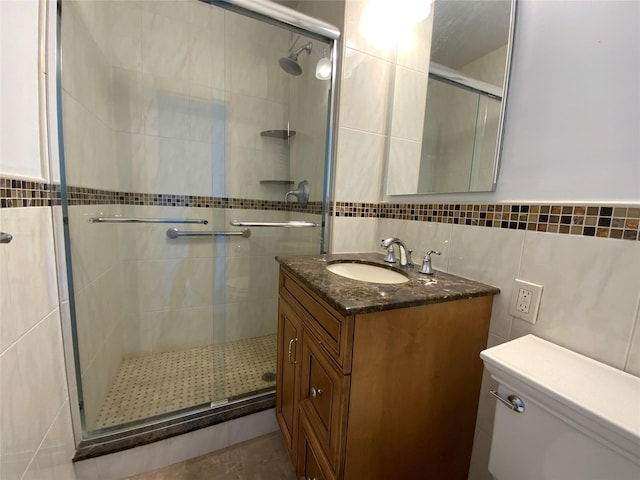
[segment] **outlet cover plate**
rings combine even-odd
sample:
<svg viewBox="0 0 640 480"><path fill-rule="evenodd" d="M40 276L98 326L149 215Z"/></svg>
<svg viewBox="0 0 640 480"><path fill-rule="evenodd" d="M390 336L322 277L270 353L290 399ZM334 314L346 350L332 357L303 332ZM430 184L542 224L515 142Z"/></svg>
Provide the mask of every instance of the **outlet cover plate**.
<svg viewBox="0 0 640 480"><path fill-rule="evenodd" d="M509 308L509 314L533 324L535 324L537 320L538 312L542 294L543 287L539 285L519 279L515 279L512 290L511 300ZM528 313L518 310L518 305L521 289L531 293L530 304L529 303Z"/></svg>

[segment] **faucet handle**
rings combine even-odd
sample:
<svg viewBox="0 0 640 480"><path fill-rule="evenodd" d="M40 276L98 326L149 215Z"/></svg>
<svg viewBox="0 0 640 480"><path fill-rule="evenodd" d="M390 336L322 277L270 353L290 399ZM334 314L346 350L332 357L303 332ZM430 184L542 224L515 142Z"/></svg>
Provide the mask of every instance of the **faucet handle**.
<svg viewBox="0 0 640 480"><path fill-rule="evenodd" d="M285 193L284 200L285 203L289 203L287 198L290 196L294 196L297 198L298 202L301 206L305 206L308 202L309 198L309 184L307 180L302 180L298 185L296 190L289 191Z"/></svg>
<svg viewBox="0 0 640 480"><path fill-rule="evenodd" d="M419 271L419 273L427 274L428 275L432 275L435 273L431 265L431 254L434 254L441 255L441 252L432 250L429 250L424 256L422 265Z"/></svg>

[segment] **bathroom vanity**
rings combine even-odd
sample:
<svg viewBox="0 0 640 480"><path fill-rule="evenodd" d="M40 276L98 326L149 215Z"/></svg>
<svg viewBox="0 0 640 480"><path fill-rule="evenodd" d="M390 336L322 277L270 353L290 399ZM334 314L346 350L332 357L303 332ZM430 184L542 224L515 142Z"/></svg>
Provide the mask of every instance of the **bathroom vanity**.
<svg viewBox="0 0 640 480"><path fill-rule="evenodd" d="M486 347L493 295L500 292L497 288L438 271L433 277L419 274L416 265L407 271L408 281L401 284L379 284L345 278L326 270L329 263L354 261L385 266L382 255L374 253L280 257L277 394L276 415L297 474L306 479L338 480L410 478L467 479L482 372L479 352Z"/></svg>

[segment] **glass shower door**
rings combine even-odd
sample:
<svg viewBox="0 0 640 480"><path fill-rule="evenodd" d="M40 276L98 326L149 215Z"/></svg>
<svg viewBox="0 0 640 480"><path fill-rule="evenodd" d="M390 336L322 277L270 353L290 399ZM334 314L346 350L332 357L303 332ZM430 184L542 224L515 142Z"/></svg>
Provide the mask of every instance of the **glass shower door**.
<svg viewBox="0 0 640 480"><path fill-rule="evenodd" d="M68 264L72 269L70 294L80 405L86 435L151 422L160 417L206 408L228 396L213 367L224 370L224 351L214 353L212 346L224 342L224 323L215 307L216 289L224 290L224 281L216 277L224 268L224 256L215 236L182 236L181 232L210 232L224 221L224 209L214 208L215 168L224 175L226 108L223 89L224 75L224 11L200 2L77 2L64 0L61 5L61 75L64 151L62 183ZM222 327L213 329L216 319Z"/></svg>
<svg viewBox="0 0 640 480"><path fill-rule="evenodd" d="M215 290L223 304L225 341L225 388L230 402L275 391L278 284L278 264L273 257L288 254L319 254L321 249L323 199L325 190L326 145L330 82L316 79L314 70L319 59L330 54L329 44L273 24L226 11L225 34L226 74L224 92L227 107L224 182L213 182L221 189L215 194L224 197L224 223L217 228L235 231L250 230L250 237L233 236L225 238L224 292ZM291 221L304 221L305 227L291 227ZM285 194L299 190L301 194Z"/></svg>
<svg viewBox="0 0 640 480"><path fill-rule="evenodd" d="M66 251L70 276L70 298L78 390L85 434L89 436L142 425L272 392L275 384L278 267L275 255L321 253L330 82L314 77L317 60L331 54L328 42L197 0L151 2L63 1L61 5L61 86L64 150L61 168ZM305 221L309 226L301 228L282 227L292 221Z"/></svg>

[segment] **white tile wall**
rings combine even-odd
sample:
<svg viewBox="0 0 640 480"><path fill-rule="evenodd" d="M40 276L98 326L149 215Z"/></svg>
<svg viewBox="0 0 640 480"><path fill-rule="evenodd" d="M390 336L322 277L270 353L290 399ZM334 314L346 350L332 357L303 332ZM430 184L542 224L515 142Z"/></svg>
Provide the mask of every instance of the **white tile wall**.
<svg viewBox="0 0 640 480"><path fill-rule="evenodd" d="M92 224L88 221L90 217L103 215L108 216L122 214L122 209L117 206L71 206L69 210L70 243L74 284L76 321L79 345L80 367L83 383L83 393L87 425L91 428L121 361L125 347L123 299L121 276L121 263L119 258L117 230L109 224ZM61 248L64 243L61 228L56 228L56 242ZM57 208L56 213L61 214Z"/></svg>
<svg viewBox="0 0 640 480"><path fill-rule="evenodd" d="M343 70L342 87L340 103L340 126L380 134L385 134L387 126L386 112L388 108L390 89L390 79L393 72L392 64L367 54L346 48L343 60Z"/></svg>
<svg viewBox="0 0 640 480"><path fill-rule="evenodd" d="M517 276L522 254L525 235L524 231L516 231L478 227L454 225L452 230L451 249L448 267L449 272L497 286L501 289L501 294L494 299L490 332L503 338L509 338L512 320L508 313L510 300L511 284Z"/></svg>
<svg viewBox="0 0 640 480"><path fill-rule="evenodd" d="M120 266L119 290L123 319L124 355L131 356L153 353L274 333L276 329L278 264L273 257L278 254L319 253L319 229L252 228L251 238L233 237L167 239L166 231L171 225L100 225L117 231ZM234 209L225 211L220 209L122 206L123 215L138 217L160 217L167 216L208 219L209 225L179 226L185 230L239 230L229 225L231 220L261 221L286 221L292 218L320 223L319 215L306 215L284 212ZM80 301L78 307L80 311L89 307L87 302ZM90 338L86 338L88 344L96 343ZM95 351L95 345L87 351Z"/></svg>
<svg viewBox="0 0 640 480"><path fill-rule="evenodd" d="M169 17L145 9L141 13L141 20L142 30L141 41L142 69L144 73L159 77L172 78L188 80L189 70L189 49L191 35L186 21L176 18L172 11ZM181 12L177 8L176 13ZM167 61L168 57L172 61Z"/></svg>
<svg viewBox="0 0 640 480"><path fill-rule="evenodd" d="M416 105L424 105L427 94L427 86L428 74L416 71L400 66L396 66L395 76L393 106L390 133L391 136L415 141L422 141L424 126L424 112L421 108L416 108Z"/></svg>
<svg viewBox="0 0 640 480"><path fill-rule="evenodd" d="M374 3L367 0L346 0L345 5L345 43L348 48L360 51L387 61L392 61L396 51L390 48L384 48L377 45L361 33L360 22L367 9L369 3Z"/></svg>
<svg viewBox="0 0 640 480"><path fill-rule="evenodd" d="M113 88L112 87L113 96L113 126L114 130L119 132L142 133L145 131L145 115L149 115L147 111L149 107L144 95L152 86L149 81L147 76L143 76L140 71L133 71L117 67L112 68ZM143 85L146 87L143 94Z"/></svg>
<svg viewBox="0 0 640 480"><path fill-rule="evenodd" d="M55 256L52 239L52 222L50 209L45 207L19 209L0 209L0 223L3 231L12 233L14 240L9 244L3 245L0 251L0 281L2 281L2 299L0 303L0 318L12 320L0 322L0 351L3 351L19 339L57 307L56 271L53 267ZM20 309L15 308L29 298ZM29 259L28 267L25 266L25 259ZM36 292L41 294L31 297Z"/></svg>
<svg viewBox="0 0 640 480"><path fill-rule="evenodd" d="M196 2L102 2L99 9L77 2L65 7L64 64L66 151L69 184L110 190L246 197L257 191L266 199L281 200L285 190L261 186L259 179L289 179L289 147L284 141L260 138L261 130L288 128L289 78L277 65L277 58L286 54L292 36L283 30L275 33L273 27L256 26L255 21L215 8L204 9ZM236 175L240 178L226 185L224 180ZM97 19L98 11L113 21ZM96 28L101 35L92 38L92 28ZM321 194L322 188L313 188L313 195ZM225 152L225 140L232 148ZM225 42L231 54L225 55ZM97 86L86 86L93 80ZM228 78L223 77L227 65Z"/></svg>
<svg viewBox="0 0 640 480"><path fill-rule="evenodd" d="M420 158L422 146L422 141L409 140L393 137L389 139L389 162L387 162L386 184L385 193L388 195L400 194L412 191L418 191L419 186L420 162L415 160Z"/></svg>
<svg viewBox="0 0 640 480"><path fill-rule="evenodd" d="M14 240L0 249L0 279L2 331L0 349L0 389L3 393L0 405L0 477L8 480L24 478L50 478L53 472L63 471L70 466L70 457L59 456L61 451L68 452L73 445L68 418L69 408L62 345L60 313L58 307L51 208L31 208L0 209L0 224L3 230L13 234Z"/></svg>
<svg viewBox="0 0 640 480"><path fill-rule="evenodd" d="M331 251L335 253L363 251L379 251L380 238L377 232L377 219L373 218L363 218L335 217L333 220L333 225L331 247Z"/></svg>
<svg viewBox="0 0 640 480"><path fill-rule="evenodd" d="M297 58L303 70L302 75L295 77L285 74L284 82L280 81L282 71L276 61L270 67L277 71L272 76L287 89L290 121L291 128L296 130L297 134L289 143L290 148L289 153L290 179L297 183L303 180L309 181L310 201L322 201L324 192L324 172L326 160L327 114L330 82L315 79L315 66L319 58L330 55L330 49L318 40L314 40L311 55L302 54ZM303 45L309 39L300 39L295 45Z"/></svg>
<svg viewBox="0 0 640 480"><path fill-rule="evenodd" d="M534 326L515 319L511 339L531 333L615 367L624 369L627 353L627 346L633 330L640 296L640 242L636 242L527 232L521 262L519 277L544 286L538 321Z"/></svg>
<svg viewBox="0 0 640 480"><path fill-rule="evenodd" d="M386 143L385 136L343 127L339 130L337 152L338 158L345 159L336 164L336 175L335 198L341 201L366 202L377 202L381 193L377 187L381 182L382 167L384 163ZM349 179L343 182L342 179Z"/></svg>
<svg viewBox="0 0 640 480"><path fill-rule="evenodd" d="M66 479L73 480L75 476L72 463L70 461L74 454L73 435L71 429L70 405L68 400L61 406L55 419L46 435L36 456L37 472L35 478L39 480L53 480ZM29 468L33 468L33 464Z"/></svg>
<svg viewBox="0 0 640 480"><path fill-rule="evenodd" d="M150 313L148 317L141 316L141 320L150 317L150 325L146 328L150 329L152 352L162 352L208 345L213 344L214 336L213 317L214 319L213 305L208 306L157 311Z"/></svg>
<svg viewBox="0 0 640 480"><path fill-rule="evenodd" d="M413 37L413 43L408 48L398 49L396 60L397 65L411 69L418 72L428 73L430 60L431 48L431 41L434 17L433 12L434 6L432 2L431 7L431 13L425 20L414 26Z"/></svg>

